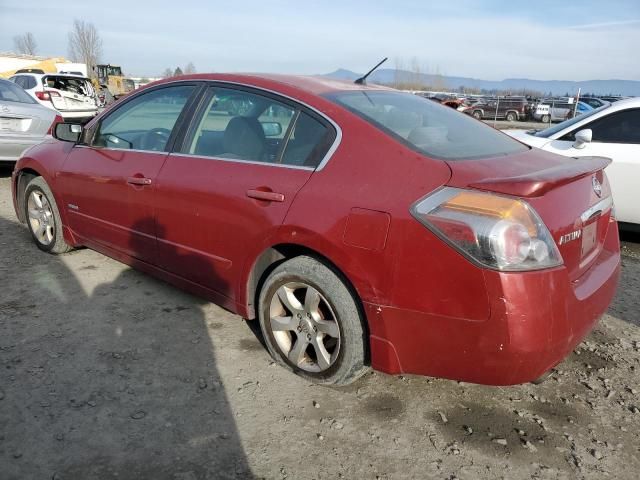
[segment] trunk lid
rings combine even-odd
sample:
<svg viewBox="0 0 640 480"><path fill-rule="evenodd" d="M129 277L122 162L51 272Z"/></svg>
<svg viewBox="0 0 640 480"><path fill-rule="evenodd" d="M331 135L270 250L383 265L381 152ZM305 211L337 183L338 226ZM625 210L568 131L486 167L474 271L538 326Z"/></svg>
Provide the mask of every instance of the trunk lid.
<svg viewBox="0 0 640 480"><path fill-rule="evenodd" d="M486 159L448 162L452 171L451 186L484 190L521 198L529 203L537 212L549 230L561 254L571 280L575 280L591 266L602 249L610 224L612 200L609 184L603 170L612 160L601 157L568 158L539 150L533 149L520 154Z"/></svg>
<svg viewBox="0 0 640 480"><path fill-rule="evenodd" d="M37 104L32 104L12 102L2 103L2 109L0 109L0 133L15 135L36 136L44 136L53 122L57 112Z"/></svg>

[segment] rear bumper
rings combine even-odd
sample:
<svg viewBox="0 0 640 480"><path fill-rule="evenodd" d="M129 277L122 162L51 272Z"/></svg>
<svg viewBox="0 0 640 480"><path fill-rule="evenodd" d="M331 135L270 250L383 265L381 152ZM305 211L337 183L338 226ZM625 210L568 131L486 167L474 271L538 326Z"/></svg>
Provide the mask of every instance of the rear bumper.
<svg viewBox="0 0 640 480"><path fill-rule="evenodd" d="M479 321L439 316L427 313L365 303L365 309L370 326L372 367L391 374L412 373L492 385L511 385L534 380L563 360L593 328L612 300L617 286L620 270L619 242L616 229L614 234L608 235L607 243L597 262L576 281L571 282L564 268L516 274L486 270L484 276L491 312L487 320Z"/></svg>

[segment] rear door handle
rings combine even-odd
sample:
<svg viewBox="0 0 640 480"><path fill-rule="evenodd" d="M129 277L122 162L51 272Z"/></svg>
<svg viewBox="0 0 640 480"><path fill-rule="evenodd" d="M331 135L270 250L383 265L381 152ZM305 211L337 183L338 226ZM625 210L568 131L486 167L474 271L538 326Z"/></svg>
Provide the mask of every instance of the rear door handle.
<svg viewBox="0 0 640 480"><path fill-rule="evenodd" d="M128 177L127 179L127 183L135 185L141 185L143 186L152 184L152 179L143 177Z"/></svg>
<svg viewBox="0 0 640 480"><path fill-rule="evenodd" d="M265 191L259 190L251 189L246 192L247 197L265 201L274 202L284 202L285 198L285 194L269 191Z"/></svg>

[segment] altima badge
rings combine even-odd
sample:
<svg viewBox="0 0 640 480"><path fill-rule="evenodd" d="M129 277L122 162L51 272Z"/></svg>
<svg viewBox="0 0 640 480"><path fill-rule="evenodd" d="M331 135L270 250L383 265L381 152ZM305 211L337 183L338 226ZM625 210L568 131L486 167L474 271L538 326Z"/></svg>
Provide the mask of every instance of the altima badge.
<svg viewBox="0 0 640 480"><path fill-rule="evenodd" d="M601 197L602 193L602 187L600 183L596 177L594 175L592 178L592 183L594 191L598 197Z"/></svg>
<svg viewBox="0 0 640 480"><path fill-rule="evenodd" d="M567 243L571 241L579 239L581 236L581 230L576 230L568 234L562 235L559 240L559 245L562 245Z"/></svg>

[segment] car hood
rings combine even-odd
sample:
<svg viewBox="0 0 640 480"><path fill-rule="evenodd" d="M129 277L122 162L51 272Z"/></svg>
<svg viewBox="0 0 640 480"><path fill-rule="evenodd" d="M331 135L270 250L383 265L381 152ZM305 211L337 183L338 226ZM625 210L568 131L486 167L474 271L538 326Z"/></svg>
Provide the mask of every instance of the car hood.
<svg viewBox="0 0 640 480"><path fill-rule="evenodd" d="M520 129L504 130L502 132L517 140L530 146L538 148L543 148L550 140L547 138L541 137L537 137L529 133L529 131Z"/></svg>

